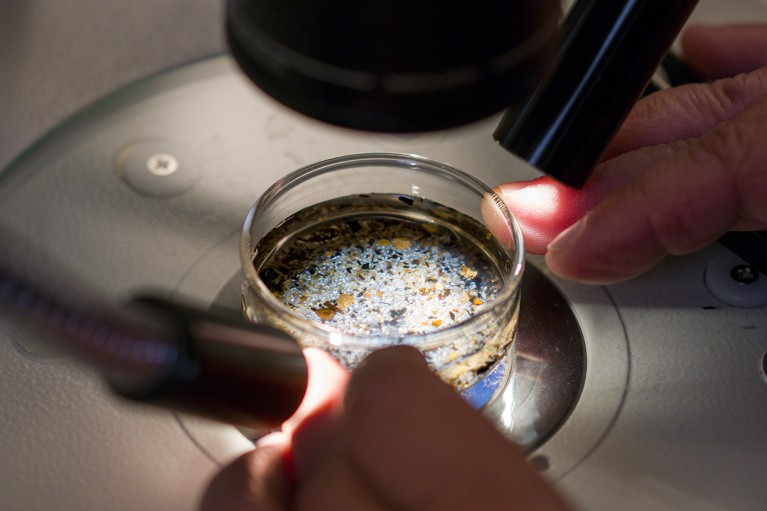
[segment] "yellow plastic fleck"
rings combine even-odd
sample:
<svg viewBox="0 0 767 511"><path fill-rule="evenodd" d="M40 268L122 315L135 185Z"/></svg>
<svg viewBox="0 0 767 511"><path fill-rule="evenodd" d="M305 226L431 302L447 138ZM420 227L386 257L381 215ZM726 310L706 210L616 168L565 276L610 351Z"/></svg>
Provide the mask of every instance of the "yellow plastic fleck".
<svg viewBox="0 0 767 511"><path fill-rule="evenodd" d="M341 293L337 300L338 307L341 309L346 309L354 303L354 296L347 294Z"/></svg>
<svg viewBox="0 0 767 511"><path fill-rule="evenodd" d="M404 250L411 246L411 242L412 241L407 238L394 238L393 241L394 248L398 250Z"/></svg>
<svg viewBox="0 0 767 511"><path fill-rule="evenodd" d="M335 311L329 308L321 308L316 311L316 315L323 321L329 321L333 319L335 315Z"/></svg>

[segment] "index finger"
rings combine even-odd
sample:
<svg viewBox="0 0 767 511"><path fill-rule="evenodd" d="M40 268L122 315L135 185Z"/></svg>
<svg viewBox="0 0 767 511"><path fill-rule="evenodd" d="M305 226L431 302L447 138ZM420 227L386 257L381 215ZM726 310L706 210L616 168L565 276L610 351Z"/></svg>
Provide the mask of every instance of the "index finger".
<svg viewBox="0 0 767 511"><path fill-rule="evenodd" d="M767 96L739 118L724 124L698 140L690 141L686 150L681 150L657 165L634 183L616 192L549 244L546 260L551 270L564 277L592 283L619 282L642 273L668 254L681 255L702 248L733 228L763 229L767 227L767 148L763 141L767 138Z"/></svg>
<svg viewBox="0 0 767 511"><path fill-rule="evenodd" d="M699 137L723 122L733 119L742 113L752 104L767 92L767 68L761 68L747 74L720 80L710 84L690 84L660 91L642 99L636 104L603 157L603 161L640 148L686 139Z"/></svg>
<svg viewBox="0 0 767 511"><path fill-rule="evenodd" d="M767 65L767 24L732 24L720 26L693 25L684 32L681 41L685 60L701 79L715 79L750 72Z"/></svg>

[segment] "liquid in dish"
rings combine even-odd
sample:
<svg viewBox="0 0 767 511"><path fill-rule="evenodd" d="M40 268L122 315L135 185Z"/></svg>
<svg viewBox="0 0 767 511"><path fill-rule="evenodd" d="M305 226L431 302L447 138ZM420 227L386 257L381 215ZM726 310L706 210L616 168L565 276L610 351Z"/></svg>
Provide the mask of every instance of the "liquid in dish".
<svg viewBox="0 0 767 511"><path fill-rule="evenodd" d="M328 351L348 368L353 368L373 349L400 343L413 345L420 349L433 369L447 382L460 390L471 386L498 363L509 350L516 329L519 299L512 300L513 306L500 306L494 301L504 286L510 258L507 250L480 222L455 210L422 198L383 194L364 194L344 197L310 206L292 215L273 229L257 243L253 251L253 263L258 274L273 296L299 317L322 326L331 340L315 338L303 332L292 332L304 346L318 346ZM256 321L264 312L249 306L245 300L246 316ZM270 317L269 322L280 323L279 317Z"/></svg>

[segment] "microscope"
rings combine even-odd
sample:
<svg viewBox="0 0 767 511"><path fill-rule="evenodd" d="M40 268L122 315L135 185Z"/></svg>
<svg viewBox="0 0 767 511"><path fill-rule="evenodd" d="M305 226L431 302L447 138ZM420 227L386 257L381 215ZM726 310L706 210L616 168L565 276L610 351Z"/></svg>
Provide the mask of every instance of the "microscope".
<svg viewBox="0 0 767 511"><path fill-rule="evenodd" d="M183 154L189 147L133 137L130 144L120 142L103 158L98 151L114 142L110 123L119 124L119 133L139 133L142 126L144 91L195 98L195 105L225 101L217 88L204 88L215 81L243 110L220 124L209 112L180 128L203 147L219 148L218 132L231 136L232 144L246 144L255 116L272 144L284 151L284 161L299 163L300 156L282 143L300 125L307 151L325 141L325 125L339 126L330 139L337 150L355 149L364 136L386 145L422 132L427 139L412 139L415 149L456 144L456 152L470 145L496 148L500 168L515 157L572 187L583 185L698 2L694 1L579 0L564 14L559 0L485 2L470 6L441 1L321 2L314 0L228 0L226 12L226 40L239 70L220 62L193 67L131 91L125 98L85 115L48 140L60 161L91 162L78 145L82 131L98 145L96 167L117 164L121 181L129 181L135 154ZM685 360L691 341L662 361L642 366L642 360L658 360L665 337L652 341L662 323L706 325L737 324L749 354L732 353L732 368L752 367L761 378L752 352L763 354L754 338L766 322L763 316L712 304L698 278L708 261L695 258L689 266L678 261L650 278L608 291L558 281L542 267L531 272L539 289L530 291L532 307L574 310L557 328L531 314L527 326L547 339L574 339L573 343L535 352L548 363L564 352L575 375L568 383L567 397L543 433L533 431L541 417L530 423L530 458L553 480L563 480L568 491L619 464L627 473L616 474L623 483L641 479L645 486L660 485L657 509L673 501L692 503L659 482L644 480L649 472L619 463L622 456L653 435L652 452L682 453L697 466L700 445L730 437L724 429L696 444L696 452L658 440L667 423L643 426L652 393L664 392L699 414L719 404L684 396L687 380L732 380L736 369L715 379L714 351L704 369L662 366L669 360ZM110 387L125 397L249 428L271 428L290 416L303 398L307 368L294 341L275 329L244 323L213 308L202 310L171 298L143 298L123 307L81 290L76 276L61 276L55 286L22 263L27 245L18 232L3 233L3 239L16 241L0 258L0 292L10 316L28 316L105 374ZM217 228L173 284L179 291L211 295L229 303L219 278L229 253L217 244L231 235L222 225L236 215L217 205L214 214L194 209L191 197L204 204L209 197L194 181L158 188L153 181L132 181L119 192L100 174L89 173L87 178L135 218L163 214L162 199L180 232L193 236L181 216L189 215L200 229L215 224ZM561 400L550 387L536 395L547 369L530 357L536 376L525 405L540 400L531 410L541 412L540 402ZM34 180L17 180L6 188L6 209L35 195ZM670 397L657 410L680 435L700 432L675 413ZM220 82L241 70L266 94L291 110L283 110L262 97L252 106L250 84ZM739 422L734 416L721 424L743 438L755 437L753 413ZM190 436L211 459L218 443L204 426ZM580 500L613 504L621 499L586 488ZM33 154L18 166L44 170L52 159ZM664 472L675 476L682 494L695 485L673 466ZM731 485L745 498L759 482L746 478ZM757 400L760 387L738 369L744 385ZM737 393L724 383L716 397L726 402ZM718 473L698 475L714 491ZM436 143L427 134L458 129ZM182 117L188 112L169 103L157 103ZM176 419L186 435L198 426ZM738 466L760 467L756 454ZM656 289L665 285L671 290L657 303ZM219 192L224 183L211 180L205 182ZM51 183L60 184L52 174L39 171ZM248 181L241 176L228 177L236 185ZM682 285L668 276L675 272L684 280ZM734 410L752 409L750 400ZM186 251L185 240L173 240ZM608 482L598 486L608 494Z"/></svg>
<svg viewBox="0 0 767 511"><path fill-rule="evenodd" d="M257 85L280 102L311 117L353 129L393 132L414 132L444 129L475 121L508 109L493 136L501 145L567 185L581 187L635 101L640 97L697 2L605 1L577 1L560 26L560 1L549 0L536 2L486 2L475 8L438 2L420 2L417 7L403 1L354 7L308 1L274 2L229 1L226 27L229 45L240 66Z"/></svg>
<svg viewBox="0 0 767 511"><path fill-rule="evenodd" d="M697 2L682 3L582 1L576 5L560 28L560 3L556 0L533 2L489 2L478 10L436 1L371 3L351 7L345 3L230 0L227 12L227 34L232 53L246 74L268 94L303 114L351 129L390 132L414 132L442 130L482 119L507 107L508 111L493 135L499 143L571 186L581 186L645 86ZM87 358L103 365L120 394L159 403L253 427L263 422L276 424L290 416L300 401L306 382L304 365L290 360L280 346L270 341L286 337L259 324L238 332L248 340L230 340L238 335L237 325L156 300L143 300L140 305L154 309L169 330L142 328L139 321L109 321L121 317L120 310L100 311L100 316L76 309L5 271L3 277L5 305L17 308L69 340ZM253 388L250 399L240 399L242 388ZM288 355L300 360L302 355L294 351ZM586 125L592 135L583 139Z"/></svg>

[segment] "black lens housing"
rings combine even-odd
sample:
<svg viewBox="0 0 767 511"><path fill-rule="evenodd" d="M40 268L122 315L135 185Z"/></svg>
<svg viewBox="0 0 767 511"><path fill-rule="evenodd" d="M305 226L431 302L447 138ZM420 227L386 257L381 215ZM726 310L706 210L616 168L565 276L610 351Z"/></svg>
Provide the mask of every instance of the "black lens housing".
<svg viewBox="0 0 767 511"><path fill-rule="evenodd" d="M355 2L331 0L228 0L227 35L232 54L245 72L260 88L280 102L313 118L354 129L389 132L419 132L449 128L484 118L529 97L551 63L557 48L557 28L561 12L559 0L500 0L472 3L430 0L391 0L371 2Z"/></svg>

